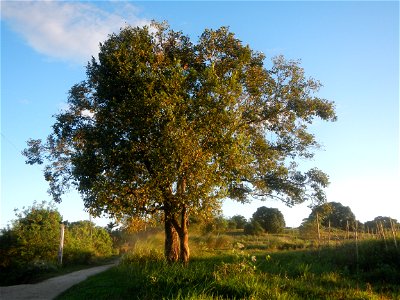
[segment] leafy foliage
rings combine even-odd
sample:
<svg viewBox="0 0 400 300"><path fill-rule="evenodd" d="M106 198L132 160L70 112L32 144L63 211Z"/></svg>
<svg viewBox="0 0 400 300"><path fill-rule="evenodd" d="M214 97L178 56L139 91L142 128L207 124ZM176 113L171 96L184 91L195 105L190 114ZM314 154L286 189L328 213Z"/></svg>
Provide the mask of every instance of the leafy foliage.
<svg viewBox="0 0 400 300"><path fill-rule="evenodd" d="M17 214L18 219L13 222L11 228L3 229L0 237L1 267L8 267L12 265L21 265L41 261L56 262L59 242L60 224L62 218L58 211L53 207L45 202L39 203L35 203L30 207Z"/></svg>
<svg viewBox="0 0 400 300"><path fill-rule="evenodd" d="M263 207L259 207L253 215L253 216L252 220L259 223L262 227L263 229L269 233L277 233L282 232L285 227L285 222L283 214L276 208L268 208L264 206Z"/></svg>
<svg viewBox="0 0 400 300"><path fill-rule="evenodd" d="M86 207L94 214L108 213L117 218L134 215L145 218L149 215L163 213L166 231L166 252L170 253L169 259L174 260L175 240L179 234L181 254L188 258L187 225L189 214L209 214L220 208L220 200L228 196L244 203L251 196L259 198L276 197L290 205L308 200L320 202L326 201L323 189L328 183L328 176L316 168L303 173L297 169L296 159L313 157L313 150L318 146L314 136L307 131L307 126L317 117L324 120L336 120L333 103L315 96L321 86L317 80L306 77L298 62L285 60L282 56L274 58L272 68L268 71L264 66L264 55L245 46L225 27L215 30L206 29L195 44L181 32L170 30L166 24L153 23L151 27L135 28L127 26L117 34L113 34L101 45L97 61L94 57L87 67L87 80L73 86L69 92L68 109L58 114L51 134L44 144L39 140L30 140L24 153L29 164L47 162L44 173L54 199L59 202L63 193L72 185L81 193Z"/></svg>
<svg viewBox="0 0 400 300"><path fill-rule="evenodd" d="M236 215L232 217L231 217L229 221L230 223L231 221L234 225L234 228L237 229L243 229L246 224L247 224L247 220L244 216L240 215Z"/></svg>
<svg viewBox="0 0 400 300"><path fill-rule="evenodd" d="M227 229L229 224L227 219L225 219L222 215L218 215L211 219L204 222L203 227L203 229L202 227L204 233L218 232L222 232L226 230Z"/></svg>
<svg viewBox="0 0 400 300"><path fill-rule="evenodd" d="M77 263L88 263L92 260L98 257L107 257L113 255L113 244L109 233L104 228L100 227L89 221L79 221L77 222L69 223L66 228L65 235L64 261L66 264Z"/></svg>
<svg viewBox="0 0 400 300"><path fill-rule="evenodd" d="M250 221L252 222L247 223L244 227L244 233L248 235L260 235L266 231L264 229L260 223L254 220Z"/></svg>
<svg viewBox="0 0 400 300"><path fill-rule="evenodd" d="M392 229L392 225L395 226L396 226L399 224L396 219L394 219L389 217L377 216L379 217L375 217L374 220L368 221L364 223L364 226L369 228L371 229L376 228L382 224L382 227L388 229Z"/></svg>
<svg viewBox="0 0 400 300"><path fill-rule="evenodd" d="M39 203L34 202L32 206L25 209L21 212L16 213L17 219L13 221L12 226L1 230L0 239L0 284L16 284L31 280L41 274L57 270L58 266L58 253L60 241L60 225L62 221L62 217L54 206L45 202ZM92 223L87 221L80 221L68 224L65 228L65 233L63 263L68 265L89 263L98 258L103 258L113 255L112 241L109 234L105 229L96 226Z"/></svg>
<svg viewBox="0 0 400 300"><path fill-rule="evenodd" d="M318 206L314 208L309 216L305 221L307 222L311 222L316 220L317 212L318 214L319 221L322 226L328 227L330 222L330 227L346 230L348 225L350 229L354 229L355 224L356 220L355 216L351 210L349 206L344 206L338 202L330 202Z"/></svg>
<svg viewBox="0 0 400 300"><path fill-rule="evenodd" d="M60 223L62 218L58 211L51 205L45 202L39 203L35 202L32 206L27 208L20 212L16 211L17 218L10 227L1 230L0 239L0 284L4 284L8 283L13 284L23 282L31 277L56 269L57 256L60 237Z"/></svg>

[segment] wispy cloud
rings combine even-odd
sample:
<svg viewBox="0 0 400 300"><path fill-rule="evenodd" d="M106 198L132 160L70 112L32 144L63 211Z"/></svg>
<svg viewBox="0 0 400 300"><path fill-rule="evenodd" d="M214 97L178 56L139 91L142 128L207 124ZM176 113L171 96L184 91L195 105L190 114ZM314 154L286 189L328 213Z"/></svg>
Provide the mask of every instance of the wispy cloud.
<svg viewBox="0 0 400 300"><path fill-rule="evenodd" d="M117 31L127 24L135 26L141 26L149 23L149 21L138 17L138 9L130 3L116 2L112 2L107 10L88 2L30 1L16 2L6 1L1 4L1 18L14 30L22 35L29 45L37 51L50 57L76 63L83 64L98 53L98 45L106 39L107 35Z"/></svg>

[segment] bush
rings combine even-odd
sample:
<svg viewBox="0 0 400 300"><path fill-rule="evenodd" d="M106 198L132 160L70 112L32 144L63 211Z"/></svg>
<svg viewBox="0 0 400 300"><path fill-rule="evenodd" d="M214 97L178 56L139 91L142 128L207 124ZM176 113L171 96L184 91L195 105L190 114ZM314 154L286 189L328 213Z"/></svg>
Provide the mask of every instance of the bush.
<svg viewBox="0 0 400 300"><path fill-rule="evenodd" d="M38 261L42 261L56 263L60 237L60 223L62 218L58 211L53 206L47 205L45 201L38 205L35 201L33 206L15 215L19 218L13 222L12 226L2 230L0 238L0 267L6 268L13 265L24 265Z"/></svg>
<svg viewBox="0 0 400 300"><path fill-rule="evenodd" d="M51 205L44 202L39 204L35 202L32 206L15 215L19 218L14 221L11 226L1 230L0 239L0 284L13 284L29 282L39 275L56 269L60 237L60 225L62 218L59 212ZM63 262L70 264L84 264L89 263L98 257L106 257L112 255L113 251L111 238L106 230L100 227L96 227L93 223L86 221L81 221L66 225L65 236Z"/></svg>
<svg viewBox="0 0 400 300"><path fill-rule="evenodd" d="M230 249L232 246L233 242L233 238L229 236L225 235L220 235L216 238L215 245L215 249Z"/></svg>
<svg viewBox="0 0 400 300"><path fill-rule="evenodd" d="M252 222L245 225L244 228L244 233L247 235L260 235L264 232L264 228L256 221L252 221Z"/></svg>
<svg viewBox="0 0 400 300"><path fill-rule="evenodd" d="M244 229L244 227L247 223L247 221L245 217L240 215L234 215L229 221L232 225L232 229Z"/></svg>
<svg viewBox="0 0 400 300"><path fill-rule="evenodd" d="M29 282L33 278L39 275L56 269L57 256L60 236L60 228L61 216L55 208L45 202L39 204L34 202L33 206L16 213L18 219L12 222L12 226L1 230L0 241L0 283L3 285Z"/></svg>
<svg viewBox="0 0 400 300"><path fill-rule="evenodd" d="M218 216L214 218L211 221L204 224L203 229L203 234L213 233L217 233L226 231L228 228L228 220L227 220L222 216Z"/></svg>
<svg viewBox="0 0 400 300"><path fill-rule="evenodd" d="M93 223L88 221L79 221L67 225L65 231L64 254L64 263L69 264L86 264L91 262L98 257L104 257L111 256L113 253L112 239L106 229L97 226Z"/></svg>

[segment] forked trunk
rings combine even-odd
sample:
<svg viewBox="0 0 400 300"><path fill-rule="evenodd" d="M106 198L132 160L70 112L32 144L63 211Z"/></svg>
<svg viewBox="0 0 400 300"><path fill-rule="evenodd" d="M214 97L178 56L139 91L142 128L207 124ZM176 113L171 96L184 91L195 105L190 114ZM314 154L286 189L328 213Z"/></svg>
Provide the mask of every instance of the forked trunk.
<svg viewBox="0 0 400 300"><path fill-rule="evenodd" d="M184 265L188 265L190 254L189 248L188 231L188 214L187 210L186 205L183 205L181 209L180 215L175 211L174 213L169 205L164 209L165 217L165 254L167 261L171 263L180 260ZM183 196L186 192L186 182L185 178L181 178L178 183L178 194Z"/></svg>
<svg viewBox="0 0 400 300"><path fill-rule="evenodd" d="M190 256L188 233L188 217L187 212L185 206L181 212L180 221L172 214L165 214L165 254L167 261L171 263L180 260L184 265L188 264Z"/></svg>

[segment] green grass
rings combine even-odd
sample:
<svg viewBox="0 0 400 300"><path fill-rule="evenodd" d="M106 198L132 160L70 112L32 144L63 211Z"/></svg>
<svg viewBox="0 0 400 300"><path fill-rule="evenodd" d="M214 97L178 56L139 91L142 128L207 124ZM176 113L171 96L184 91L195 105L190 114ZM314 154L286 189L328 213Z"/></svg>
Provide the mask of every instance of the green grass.
<svg viewBox="0 0 400 300"><path fill-rule="evenodd" d="M92 277L67 291L56 299L400 299L400 251L391 244L386 247L381 240L369 240L359 243L357 260L355 244L350 241L339 246L308 250L273 251L255 247L256 244L262 242L249 239L246 243L242 236L237 236L235 239L245 245L245 249L225 249L219 250L207 249L205 242L200 239L193 246L193 254L189 266L185 267L179 264L169 265L164 261L160 245L149 250L149 242L144 249L137 246L134 252L126 255L119 266Z"/></svg>

